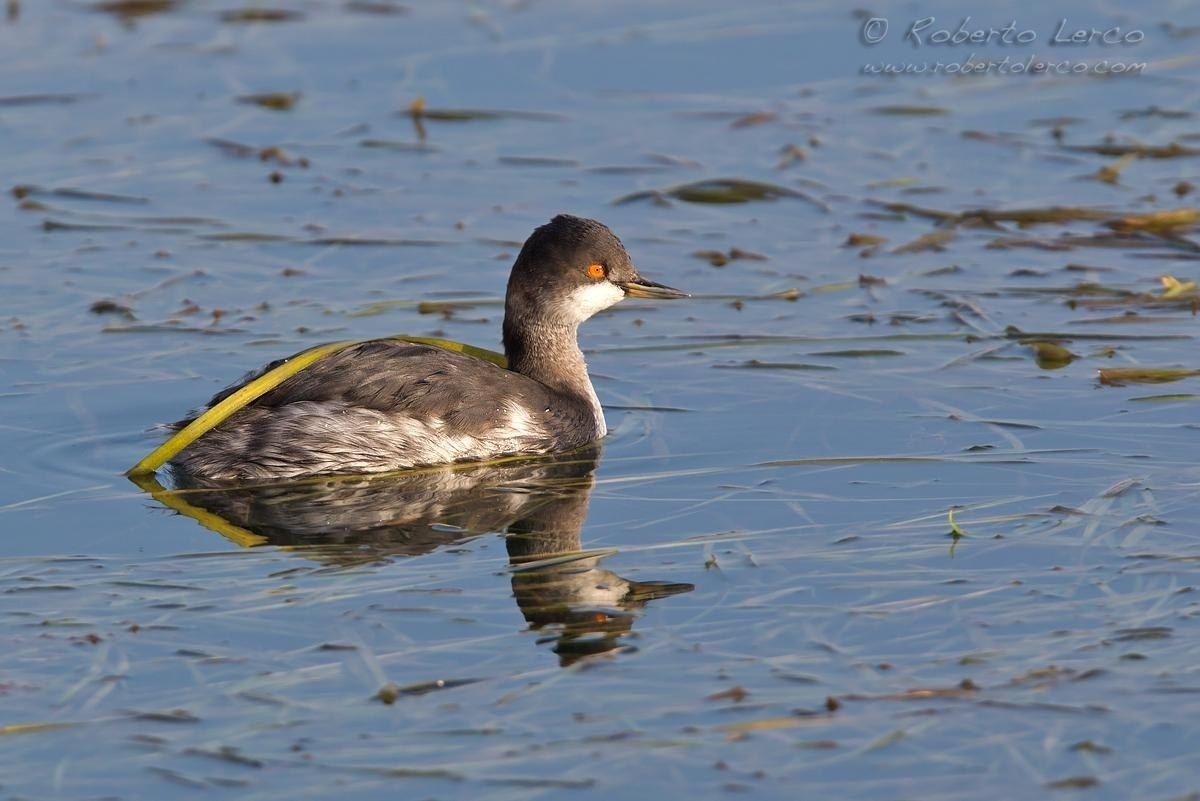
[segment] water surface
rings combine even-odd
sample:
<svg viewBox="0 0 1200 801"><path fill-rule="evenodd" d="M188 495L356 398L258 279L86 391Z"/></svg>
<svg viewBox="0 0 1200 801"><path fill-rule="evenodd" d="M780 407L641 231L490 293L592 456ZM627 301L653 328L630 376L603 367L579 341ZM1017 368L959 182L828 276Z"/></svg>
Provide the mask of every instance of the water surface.
<svg viewBox="0 0 1200 801"><path fill-rule="evenodd" d="M1106 6L977 9L975 23L1036 30L1032 45L912 47L901 32L924 16L954 30L964 15L939 5L856 11L818 3L415 4L321 1L257 6L195 2L19 4L0 32L8 66L0 76L0 166L12 192L0 225L0 567L5 798L458 797L833 796L871 798L1189 797L1197 788L1189 699L1197 693L1197 384L1099 381L1100 368L1197 368L1194 224L1143 216L1196 206L1196 14L1165 3L1126 16ZM409 333L496 347L506 273L527 232L560 211L599 217L615 229L647 276L695 293L690 303L628 302L586 324L582 338L612 432L600 452L483 470L220 495L136 487L121 474L162 437L149 426L171 420L260 363L330 339ZM968 59L974 57L1145 61L1141 74L862 75L864 63ZM1135 45L1049 45L1061 21L1145 33ZM889 38L873 47L862 39L869 16L889 19Z"/></svg>

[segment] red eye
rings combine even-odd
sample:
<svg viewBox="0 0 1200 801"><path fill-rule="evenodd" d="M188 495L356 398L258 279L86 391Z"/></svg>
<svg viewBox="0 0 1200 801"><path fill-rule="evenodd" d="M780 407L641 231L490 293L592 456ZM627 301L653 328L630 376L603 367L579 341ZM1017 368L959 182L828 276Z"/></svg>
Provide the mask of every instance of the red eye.
<svg viewBox="0 0 1200 801"><path fill-rule="evenodd" d="M594 263L589 265L586 272L589 277L596 280L602 279L606 277L607 270L604 265L598 263Z"/></svg>

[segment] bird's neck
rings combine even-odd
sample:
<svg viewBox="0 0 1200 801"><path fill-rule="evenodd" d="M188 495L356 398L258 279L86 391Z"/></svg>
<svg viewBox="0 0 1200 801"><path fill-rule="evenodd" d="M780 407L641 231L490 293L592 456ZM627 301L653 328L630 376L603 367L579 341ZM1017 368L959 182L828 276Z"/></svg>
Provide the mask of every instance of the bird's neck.
<svg viewBox="0 0 1200 801"><path fill-rule="evenodd" d="M606 434L606 426L602 409L589 376L586 363L577 341L578 324L568 324L545 322L519 328L506 320L503 331L504 347L509 369L533 379L562 395L587 404L592 410L599 437Z"/></svg>

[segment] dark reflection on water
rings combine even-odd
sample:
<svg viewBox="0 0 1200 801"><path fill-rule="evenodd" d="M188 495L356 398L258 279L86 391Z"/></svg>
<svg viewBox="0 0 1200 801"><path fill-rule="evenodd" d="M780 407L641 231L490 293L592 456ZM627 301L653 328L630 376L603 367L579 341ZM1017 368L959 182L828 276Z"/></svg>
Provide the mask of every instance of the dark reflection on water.
<svg viewBox="0 0 1200 801"><path fill-rule="evenodd" d="M224 485L175 471L175 489L165 489L153 479L137 482L161 503L240 544L294 547L325 564L349 568L393 557L416 556L488 533L505 533L512 574L513 593L521 612L533 630L544 631L564 667L583 657L613 651L632 629L638 612L650 601L693 590L691 583L629 580L599 566L608 552L582 550L581 536L602 448L598 444L564 454L497 464L435 468L396 475L355 478L335 477L314 481Z"/></svg>

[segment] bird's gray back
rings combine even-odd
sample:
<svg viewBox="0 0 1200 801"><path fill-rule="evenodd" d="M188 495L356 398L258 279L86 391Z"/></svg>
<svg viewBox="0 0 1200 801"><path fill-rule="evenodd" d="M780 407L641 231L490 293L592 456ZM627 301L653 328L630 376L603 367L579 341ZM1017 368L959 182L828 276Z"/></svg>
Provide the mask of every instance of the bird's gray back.
<svg viewBox="0 0 1200 801"><path fill-rule="evenodd" d="M544 453L578 446L598 438L591 408L529 378L474 357L436 347L390 340L378 340L352 346L319 360L255 400L187 448L174 462L178 470L212 478L265 478L336 472L378 472L422 465L491 458L516 453ZM213 397L210 407L272 367L277 361Z"/></svg>

